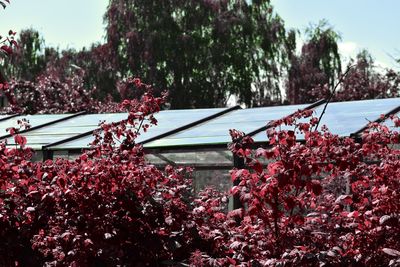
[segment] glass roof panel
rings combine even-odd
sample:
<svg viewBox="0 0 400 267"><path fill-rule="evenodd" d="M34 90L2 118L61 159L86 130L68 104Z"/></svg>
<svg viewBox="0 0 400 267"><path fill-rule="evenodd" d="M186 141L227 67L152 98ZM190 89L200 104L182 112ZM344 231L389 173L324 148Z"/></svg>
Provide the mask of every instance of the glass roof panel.
<svg viewBox="0 0 400 267"><path fill-rule="evenodd" d="M212 109L198 109L176 110L169 110L160 112L154 115L158 121L157 125L150 128L144 133L143 133L138 137L137 142L142 142L146 140L177 128L199 120L223 111L227 108L214 108Z"/></svg>
<svg viewBox="0 0 400 267"><path fill-rule="evenodd" d="M110 113L108 114L88 114L79 116L63 121L41 128L27 132L23 134L27 139L27 145L34 149L41 149L42 146L68 138L72 137L76 135L97 129L100 122L104 120L108 122L116 122L121 120L127 117L127 113ZM8 145L14 145L14 141L13 138L8 138Z"/></svg>
<svg viewBox="0 0 400 267"><path fill-rule="evenodd" d="M94 140L94 136L93 135L90 135L83 137L70 141L64 143L49 147L49 149L54 150L74 149L80 149L89 148L89 144Z"/></svg>
<svg viewBox="0 0 400 267"><path fill-rule="evenodd" d="M29 135L23 134L27 139L27 146L28 146L35 150L41 150L44 145L48 144L47 142L56 140L60 140L65 139L71 137L71 135L67 134L62 134L44 135L40 136L36 135ZM14 138L7 138L7 146L11 146L15 145Z"/></svg>
<svg viewBox="0 0 400 267"><path fill-rule="evenodd" d="M228 143L232 140L229 134L229 129L236 129L248 133L264 126L270 121L284 117L300 109L303 109L309 105L292 105L288 106L278 106L257 108L236 110L192 128L158 140L145 144L144 146L149 148L154 147L177 146L193 145L212 144L223 144Z"/></svg>
<svg viewBox="0 0 400 267"><path fill-rule="evenodd" d="M357 101L339 102L329 104L319 126L326 125L330 131L341 136L349 136L367 125L370 121L374 121L379 118L381 114L386 114L395 108L400 106L400 98L392 98L388 99L381 99ZM323 109L320 106L316 111L319 117Z"/></svg>
<svg viewBox="0 0 400 267"><path fill-rule="evenodd" d="M8 134L9 133L5 130L8 128L13 127L19 127L18 124L18 120L26 119L28 120L31 127L33 127L47 123L57 120L65 118L72 115L73 114L55 114L47 115L41 114L39 115L24 115L18 116L2 121L0 121L0 136L3 136Z"/></svg>
<svg viewBox="0 0 400 267"><path fill-rule="evenodd" d="M338 102L333 102L328 105L326 110L319 125L319 130L325 124L331 132L340 136L349 136L366 126L370 121L374 121L379 118L381 114L386 114L400 106L400 98L392 98L388 99L380 99L356 101ZM265 132L261 132L253 137L256 142L264 142L268 140ZM323 110L324 105L317 107L314 111L314 116L319 117ZM304 138L303 136L297 134L297 139L300 140ZM283 127L283 129L288 129L288 127Z"/></svg>
<svg viewBox="0 0 400 267"><path fill-rule="evenodd" d="M48 134L57 133L64 133L77 134L82 133L93 130L98 128L100 122L105 121L109 123L116 122L120 121L128 117L127 113L110 113L108 114L88 114L75 117L62 122L57 123L50 126L38 129L30 132L30 135Z"/></svg>
<svg viewBox="0 0 400 267"><path fill-rule="evenodd" d="M145 140L159 135L199 120L223 111L227 108L212 108L210 109L196 109L170 110L162 111L154 115L158 121L157 126L153 126L148 129L145 133L143 133L138 137L137 142L141 142ZM95 139L91 134L87 136L68 142L52 147L52 149L76 149L85 148L89 147L89 143ZM127 117L126 113L124 118ZM69 129L69 125L67 129L65 130Z"/></svg>

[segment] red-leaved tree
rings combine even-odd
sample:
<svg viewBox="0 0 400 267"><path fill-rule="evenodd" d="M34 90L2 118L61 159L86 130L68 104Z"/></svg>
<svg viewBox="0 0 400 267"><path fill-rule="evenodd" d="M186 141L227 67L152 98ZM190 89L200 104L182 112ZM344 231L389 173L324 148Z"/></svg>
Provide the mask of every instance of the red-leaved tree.
<svg viewBox="0 0 400 267"><path fill-rule="evenodd" d="M357 55L355 60L353 60L348 64L352 67L349 72L343 80L339 90L334 97L335 100L340 101L369 99L399 97L400 95L400 73L390 69L379 71L372 57L367 50L363 50Z"/></svg>
<svg viewBox="0 0 400 267"><path fill-rule="evenodd" d="M96 89L87 90L84 85L83 74L83 70L77 70L74 75L64 79L64 81L60 80L57 76L50 75L48 76L42 75L38 77L36 82L24 81L10 81L4 90L9 101L9 105L0 111L4 113L38 114L48 114L71 113L85 111L93 113L108 112L113 112L118 111L118 104L112 101L111 96L103 101L98 100L93 97Z"/></svg>

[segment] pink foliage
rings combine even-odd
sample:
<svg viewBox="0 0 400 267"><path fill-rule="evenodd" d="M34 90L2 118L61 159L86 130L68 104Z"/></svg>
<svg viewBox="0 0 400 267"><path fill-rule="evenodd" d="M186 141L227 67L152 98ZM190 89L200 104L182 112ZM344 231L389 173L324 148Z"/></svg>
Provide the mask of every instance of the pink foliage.
<svg viewBox="0 0 400 267"><path fill-rule="evenodd" d="M16 139L20 140L18 148L10 148L1 143L0 148L0 235L3 241L0 247L0 265L7 266L15 262L25 266L48 264L48 266L92 266L97 264L116 265L152 265L173 259L181 261L190 256L189 246L196 237L196 231L189 206L191 195L190 181L187 177L187 170L167 167L164 172L145 162L142 147L134 144L134 139L139 132L139 128L156 122L152 114L158 111L165 98L155 98L146 86L136 83L140 89L146 90L141 100L127 100L122 103L121 107L129 112L129 118L117 124L103 125L104 134L98 135L92 151L83 154L75 161L59 160L33 163L29 159L32 151L26 147L22 137L13 129ZM117 136L126 140L119 146L112 145Z"/></svg>
<svg viewBox="0 0 400 267"><path fill-rule="evenodd" d="M201 214L200 227L202 237L213 243L212 249L206 251L193 253L192 260L205 266L229 266L229 264L247 266L318 266L325 265L380 266L385 265L398 266L400 259L400 219L399 215L400 203L400 168L399 133L377 123L371 124L369 129L363 134L361 144L350 138L340 138L332 134L326 129L322 132L312 131L317 121L314 117L306 124L298 122L299 118L310 116L309 112L300 112L293 116L277 121L274 129L267 130L271 146L267 148L259 148L253 154L250 148L251 140L243 139L248 145L235 144L231 146L234 152L243 157L249 169L232 170L232 179L240 182L232 188L231 193L239 195L244 208L238 209L222 215L213 207L209 207ZM293 125L295 130L279 130L280 124ZM295 139L297 134L303 134L305 141L301 143ZM240 140L238 133L234 132L233 139ZM397 121L398 117L392 116L393 121Z"/></svg>
<svg viewBox="0 0 400 267"><path fill-rule="evenodd" d="M270 146L253 150L253 140L237 131L231 131L234 141L229 148L242 158L248 168L231 170L232 180L237 182L230 193L220 193L209 187L194 197L190 180L190 169L169 167L162 171L145 161L143 148L134 142L140 128L146 129L156 123L153 113L159 110L166 97L154 97L149 87L138 80L130 79L126 81L143 93L141 100L124 100L120 107L129 112L129 118L119 123L102 125L103 132L97 134L91 149L74 161L58 160L34 163L29 160L32 153L16 129L11 130L18 140L18 148L10 148L0 143L0 235L3 241L0 246L0 264L4 266L19 264L25 266L43 265L54 266L87 266L106 265L145 266L191 264L195 266L261 266L363 265L374 266L398 264L400 257L399 229L400 187L399 133L374 122L363 135L361 142L333 135L326 129L321 132L314 131L318 119L312 117L308 123L298 119L312 115L308 110L275 122L268 132ZM228 195L238 196L243 207L227 212ZM281 124L293 125L295 130L280 130ZM305 142L297 141L299 134L304 136ZM398 124L398 117L392 116L393 121Z"/></svg>

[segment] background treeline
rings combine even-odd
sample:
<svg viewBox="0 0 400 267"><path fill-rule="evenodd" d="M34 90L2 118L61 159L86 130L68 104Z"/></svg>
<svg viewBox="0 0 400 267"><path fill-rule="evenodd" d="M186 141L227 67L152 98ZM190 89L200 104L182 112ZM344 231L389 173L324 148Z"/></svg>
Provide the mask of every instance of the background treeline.
<svg viewBox="0 0 400 267"><path fill-rule="evenodd" d="M6 76L19 82L14 85L16 90L23 80L30 82L32 88L43 86L36 86L44 77L54 79L61 84L78 75L82 80L81 87L89 91L96 99L118 101L124 98L134 97L135 92L119 85L119 81L131 76L139 77L160 90L169 90L169 107L174 108L222 107L231 101L251 107L256 106L303 103L309 103L327 96L345 68L337 46L341 36L325 21L309 27L302 36L304 41L300 50L296 49L301 33L295 29L287 29L282 19L274 10L270 1L221 0L217 1L177 0L158 1L152 0L110 0L104 19L106 28L105 41L79 51L73 49L63 50L46 46L45 41L35 29L26 29L19 33L18 40L19 47L5 67ZM347 64L355 65L340 87L335 100L346 100L395 97L400 95L400 75L397 71L378 69L368 51L363 50Z"/></svg>

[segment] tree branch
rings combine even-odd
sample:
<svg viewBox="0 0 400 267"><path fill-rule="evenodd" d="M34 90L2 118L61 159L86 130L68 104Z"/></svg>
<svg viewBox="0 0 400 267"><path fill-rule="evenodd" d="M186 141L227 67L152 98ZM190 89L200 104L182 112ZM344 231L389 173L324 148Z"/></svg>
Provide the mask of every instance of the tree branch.
<svg viewBox="0 0 400 267"><path fill-rule="evenodd" d="M328 105L331 101L338 87L343 81L344 79L348 74L352 68L356 66L357 65L350 65L352 66L348 66L346 72L343 74L341 76L337 83L335 85L327 100L320 116L316 125L315 130L315 131L318 129L320 122L322 118L325 113L326 109Z"/></svg>

